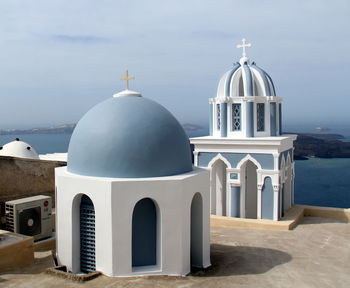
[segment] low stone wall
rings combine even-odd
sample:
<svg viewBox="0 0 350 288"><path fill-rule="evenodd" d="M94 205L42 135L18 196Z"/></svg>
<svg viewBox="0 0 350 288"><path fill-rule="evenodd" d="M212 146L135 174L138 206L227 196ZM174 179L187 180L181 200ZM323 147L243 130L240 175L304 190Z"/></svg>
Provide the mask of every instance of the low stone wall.
<svg viewBox="0 0 350 288"><path fill-rule="evenodd" d="M47 195L52 197L54 206L55 182L54 169L57 167L66 166L66 162L29 159L27 159L12 157L0 156L0 215L3 217L5 213L4 208L6 201L37 195Z"/></svg>
<svg viewBox="0 0 350 288"><path fill-rule="evenodd" d="M309 216L327 218L335 219L340 220L346 222L350 222L350 209L337 208L327 207L309 206L301 205L297 205L304 209L304 216Z"/></svg>
<svg viewBox="0 0 350 288"><path fill-rule="evenodd" d="M274 230L282 230L286 231L294 229L298 224L302 222L304 218L309 216L314 217L329 218L338 220L346 222L350 222L350 209L337 208L314 206L294 205L286 214L283 218L278 221L261 219L253 219L237 218L221 216L211 215L211 225L215 227L233 227L253 229Z"/></svg>
<svg viewBox="0 0 350 288"><path fill-rule="evenodd" d="M32 264L34 260L33 237L26 236L6 231L0 230L0 272L8 270L14 269Z"/></svg>

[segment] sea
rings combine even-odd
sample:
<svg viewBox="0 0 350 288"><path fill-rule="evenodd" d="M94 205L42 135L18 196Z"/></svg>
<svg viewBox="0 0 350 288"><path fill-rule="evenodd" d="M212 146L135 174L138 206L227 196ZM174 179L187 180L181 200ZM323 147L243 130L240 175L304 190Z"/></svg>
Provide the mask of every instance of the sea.
<svg viewBox="0 0 350 288"><path fill-rule="evenodd" d="M307 160L295 160L295 204L323 206L345 208L350 208L350 158L336 158L330 159L310 158ZM54 153L62 153L67 152L71 134L25 134L21 135L0 135L0 146L12 141L17 137L26 142L31 144L39 154ZM284 131L292 133L329 133L340 134L344 136L343 141L350 142L350 125L341 124L330 126L328 131L319 131L315 130L316 126L313 124L294 125L284 125ZM203 136L208 134L208 127L204 127L193 131L187 131L189 137Z"/></svg>

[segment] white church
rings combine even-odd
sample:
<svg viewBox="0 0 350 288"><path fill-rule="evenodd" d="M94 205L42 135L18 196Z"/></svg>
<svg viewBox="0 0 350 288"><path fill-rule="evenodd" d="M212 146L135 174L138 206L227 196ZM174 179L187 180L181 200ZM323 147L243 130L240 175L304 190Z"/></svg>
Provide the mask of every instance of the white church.
<svg viewBox="0 0 350 288"><path fill-rule="evenodd" d="M189 139L182 127L172 114L161 105L128 88L128 81L133 79L126 74L126 89L97 105L87 112L78 123L71 138L68 151L68 166L55 169L57 252L58 262L73 273L87 273L97 270L109 276L168 275L188 275L192 266L205 268L210 266L210 214L233 217L279 220L293 203L294 181L293 142L297 136L282 134L282 99L276 95L274 84L270 76L246 56L245 49L251 45L242 40L243 56L220 80L215 98L210 99L210 136ZM190 142L194 145L194 167L192 164Z"/></svg>
<svg viewBox="0 0 350 288"><path fill-rule="evenodd" d="M68 166L55 169L56 195L57 256L59 264L66 266L68 271L75 273L87 273L97 270L108 276L168 275L187 275L191 270L191 266L204 268L210 266L210 211L209 172L205 169L193 167L189 140L181 125L170 112L156 102L143 97L139 93L129 90L127 85L126 90L116 94L88 111L78 123L71 138L68 151ZM125 80L130 81L127 74Z"/></svg>
<svg viewBox="0 0 350 288"><path fill-rule="evenodd" d="M294 180L293 141L296 140L296 135L287 135L282 133L282 98L276 95L275 86L270 76L246 56L246 48L252 46L243 39L242 44L236 46L243 49L243 54L239 62L234 63L232 68L221 77L218 85L216 98L209 98L210 112L210 135L205 137L197 137L190 140L194 147L194 158L195 166L209 168L210 174L210 204L211 214L223 216L258 219L266 219L279 220L294 202Z"/></svg>

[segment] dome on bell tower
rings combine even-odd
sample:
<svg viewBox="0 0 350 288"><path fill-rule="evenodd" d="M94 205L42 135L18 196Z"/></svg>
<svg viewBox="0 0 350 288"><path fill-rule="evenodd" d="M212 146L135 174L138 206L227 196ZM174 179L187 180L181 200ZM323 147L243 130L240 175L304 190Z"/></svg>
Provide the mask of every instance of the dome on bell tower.
<svg viewBox="0 0 350 288"><path fill-rule="evenodd" d="M242 39L242 44L237 45L237 48L243 48L243 54L239 62L234 63L232 68L223 75L220 80L217 91L217 97L259 96L276 96L275 90L273 82L271 78L264 70L257 66L255 62L251 62L246 53L246 48L251 47L251 43L246 43L246 39Z"/></svg>
<svg viewBox="0 0 350 288"><path fill-rule="evenodd" d="M264 70L257 66L255 62L250 63L249 59L244 59L246 60L234 63L232 68L223 75L220 80L217 91L217 97L227 97L250 96L276 96L275 90L273 82L271 78Z"/></svg>
<svg viewBox="0 0 350 288"><path fill-rule="evenodd" d="M242 44L237 45L237 48L243 48L243 54L239 62L235 62L230 70L224 73L219 82L216 97L209 100L211 105L210 134L216 137L235 137L239 138L252 137L260 137L277 136L281 134L281 107L282 99L276 96L275 87L271 77L267 73L248 58L246 54L246 49L252 45L242 38Z"/></svg>

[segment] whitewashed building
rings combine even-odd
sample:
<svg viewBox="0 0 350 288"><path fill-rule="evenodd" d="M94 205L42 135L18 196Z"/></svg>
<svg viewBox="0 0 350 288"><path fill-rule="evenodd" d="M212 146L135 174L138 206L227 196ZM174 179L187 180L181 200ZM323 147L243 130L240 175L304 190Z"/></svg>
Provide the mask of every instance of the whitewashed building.
<svg viewBox="0 0 350 288"><path fill-rule="evenodd" d="M191 270L191 266L206 267L210 266L210 210L209 171L199 168L192 168L190 143L182 127L169 111L155 102L143 97L139 93L126 89L94 107L86 113L76 126L69 145L67 167L56 168L56 185L57 249L58 261L74 273L89 272L97 270L109 276L166 275L187 275Z"/></svg>
<svg viewBox="0 0 350 288"><path fill-rule="evenodd" d="M296 135L287 135L282 133L282 98L276 95L275 87L270 76L247 57L245 52L246 48L252 46L243 40L243 44L236 47L243 48L243 55L239 62L233 64L233 67L222 76L219 82L216 97L209 99L210 109L210 136L193 138L190 143L194 145L194 159L196 167L210 167L211 175L211 214L234 217L278 220L293 205L294 193L294 178L293 141L296 140Z"/></svg>

